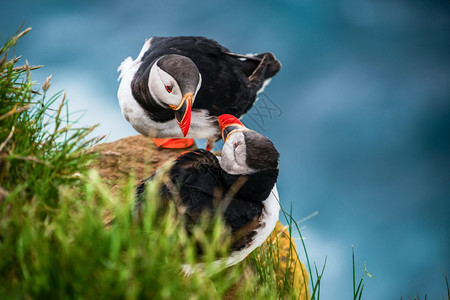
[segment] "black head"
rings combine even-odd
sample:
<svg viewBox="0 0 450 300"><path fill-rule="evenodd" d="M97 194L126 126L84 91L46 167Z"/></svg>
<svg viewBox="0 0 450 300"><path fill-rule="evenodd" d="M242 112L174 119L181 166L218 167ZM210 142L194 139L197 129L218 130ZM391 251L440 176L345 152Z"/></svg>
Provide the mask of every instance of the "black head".
<svg viewBox="0 0 450 300"><path fill-rule="evenodd" d="M177 83L183 95L189 93L195 94L199 85L200 79L200 75L199 71L197 67L192 60L185 56L174 54L170 54L162 57L157 61L157 65L160 69L168 74L173 77Z"/></svg>
<svg viewBox="0 0 450 300"><path fill-rule="evenodd" d="M218 117L218 121L221 129L224 142L220 164L223 170L234 175L241 175L250 174L265 170L278 170L278 164L279 154L272 142L266 137L256 132L245 127L238 119L229 114L225 114Z"/></svg>
<svg viewBox="0 0 450 300"><path fill-rule="evenodd" d="M279 153L276 149L273 143L266 137L252 130L243 131L245 142L247 155L246 156L246 162L249 167L256 170L278 169Z"/></svg>
<svg viewBox="0 0 450 300"><path fill-rule="evenodd" d="M148 86L152 99L156 101L158 105L164 109L172 109L176 120L184 137L186 136L189 130L191 118L191 108L195 100L195 96L201 85L201 76L197 67L190 59L184 56L173 54L161 56L151 67L148 80Z"/></svg>

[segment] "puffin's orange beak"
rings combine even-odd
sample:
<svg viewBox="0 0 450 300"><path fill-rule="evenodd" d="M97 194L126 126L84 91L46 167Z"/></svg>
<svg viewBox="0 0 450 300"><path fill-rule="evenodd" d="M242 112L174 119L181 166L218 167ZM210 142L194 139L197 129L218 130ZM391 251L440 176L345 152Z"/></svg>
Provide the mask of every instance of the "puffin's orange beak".
<svg viewBox="0 0 450 300"><path fill-rule="evenodd" d="M188 93L183 96L182 100L178 106L170 105L174 112L175 117L180 128L183 134L183 137L187 135L190 127L191 119L191 111L193 95L192 93Z"/></svg>
<svg viewBox="0 0 450 300"><path fill-rule="evenodd" d="M224 114L218 117L218 119L219 125L221 130L222 136L223 141L225 142L231 132L240 129L239 131L247 130L245 126L240 122L240 120L233 116L229 114Z"/></svg>

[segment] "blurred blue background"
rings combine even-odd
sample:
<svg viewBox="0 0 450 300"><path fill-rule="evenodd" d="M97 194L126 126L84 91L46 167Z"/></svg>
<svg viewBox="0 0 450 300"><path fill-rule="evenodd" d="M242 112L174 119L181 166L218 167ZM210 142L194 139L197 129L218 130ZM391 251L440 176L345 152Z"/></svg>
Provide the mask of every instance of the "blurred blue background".
<svg viewBox="0 0 450 300"><path fill-rule="evenodd" d="M215 39L236 53L273 52L283 64L282 70L265 90L264 98L273 101L282 111L269 116L260 102L257 106L268 115L260 120L254 110L243 122L271 138L281 153L279 188L281 200L285 207L292 205L295 218L299 220L318 211L317 215L300 224L310 256L320 268L328 256L321 292L322 299L350 299L352 291L351 245L355 246L358 276L363 274L364 261L373 277L365 280L364 299L398 299L428 294L428 299L441 299L446 293L444 271L450 271L449 215L450 183L450 1L367 0L191 1L42 1L2 1L2 17L0 21L0 39L4 41L15 33L23 21L34 29L20 41L15 51L35 65L44 64L44 68L36 72L34 79L41 83L53 73L51 93L64 89L67 93L72 111L86 110L81 124L102 123L96 134L108 134L108 142L136 133L122 116L116 98L118 64L128 56L137 57L145 38L153 36L200 35Z"/></svg>

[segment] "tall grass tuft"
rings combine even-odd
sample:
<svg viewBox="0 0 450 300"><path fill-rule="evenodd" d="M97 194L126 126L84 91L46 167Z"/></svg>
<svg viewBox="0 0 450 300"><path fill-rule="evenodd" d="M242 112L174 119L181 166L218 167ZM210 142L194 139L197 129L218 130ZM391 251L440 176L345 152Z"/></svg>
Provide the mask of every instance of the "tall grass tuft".
<svg viewBox="0 0 450 300"><path fill-rule="evenodd" d="M278 291L279 298L284 299L299 299L303 300L310 299L316 299L311 294L308 285L310 281L314 279L302 264L298 263L300 259L293 237L296 221L291 215L282 209L281 213L287 222L286 231L276 230L262 246L254 251L251 256L257 273L259 282L258 285L270 289L276 286ZM307 259L308 264L310 259Z"/></svg>
<svg viewBox="0 0 450 300"><path fill-rule="evenodd" d="M4 193L19 196L10 209L24 205L31 205L31 200L36 198L43 204L36 208L38 214L45 218L57 206L58 192L58 186L72 183L77 181L76 173L86 169L92 155L85 149L90 145L96 142L96 139L84 139L94 128L72 128L72 124L62 117L62 111L68 107L64 97L60 93L48 98L46 92L50 85L50 78L45 81L41 90L35 90L35 84L31 80L31 71L41 66L30 66L26 60L23 66L16 66L21 57L14 57L8 60L8 52L17 42L19 38L29 32L28 28L7 41L0 51L0 138L2 142L0 146L0 179ZM50 108L59 102L57 109Z"/></svg>
<svg viewBox="0 0 450 300"><path fill-rule="evenodd" d="M365 264L364 267L364 273L358 283L358 286L356 286L356 277L355 272L356 274L355 267L355 261L354 248L352 245L352 261L353 281L353 298L354 300L358 300L362 299L362 295L364 288L363 280L364 280L365 275L370 276L368 277L373 277L367 270Z"/></svg>

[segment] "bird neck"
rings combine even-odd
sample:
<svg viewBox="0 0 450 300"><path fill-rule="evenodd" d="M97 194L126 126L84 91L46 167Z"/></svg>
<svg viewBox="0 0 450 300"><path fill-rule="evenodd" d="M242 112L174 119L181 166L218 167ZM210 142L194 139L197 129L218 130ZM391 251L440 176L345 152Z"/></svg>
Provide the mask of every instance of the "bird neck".
<svg viewBox="0 0 450 300"><path fill-rule="evenodd" d="M278 170L265 170L259 171L255 173L247 175L233 175L226 172L222 170L222 176L225 182L230 190L237 189L235 192L235 197L241 198L248 201L261 202L267 199L277 180L279 172Z"/></svg>

